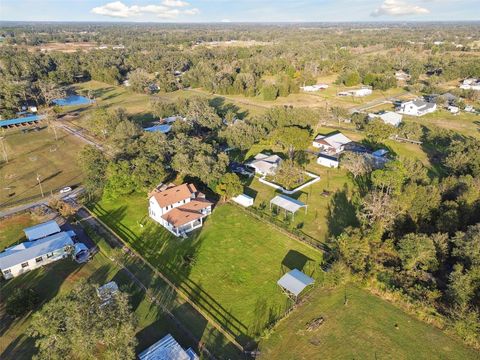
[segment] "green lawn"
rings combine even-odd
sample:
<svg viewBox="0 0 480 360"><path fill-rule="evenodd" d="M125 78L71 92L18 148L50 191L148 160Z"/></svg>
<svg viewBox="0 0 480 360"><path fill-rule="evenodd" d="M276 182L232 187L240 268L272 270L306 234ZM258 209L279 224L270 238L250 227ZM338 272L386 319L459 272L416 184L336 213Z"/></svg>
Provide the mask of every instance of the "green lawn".
<svg viewBox="0 0 480 360"><path fill-rule="evenodd" d="M132 306L138 319L137 339L139 343L136 351L140 351L155 342L168 333L172 334L184 347L196 346L157 305L152 305L145 297L145 293L134 283L130 280L126 273L113 263L103 253L97 253L91 261L83 265L79 265L69 259L63 260L28 273L8 281L0 280L0 359L30 359L35 352L34 341L25 334L29 325L32 313L14 321L4 315L4 302L16 287L32 288L38 293L42 302L39 307L56 296L68 292L81 278L99 285L113 280L119 284L121 290L129 294ZM160 281L137 261L133 259L128 259L126 264L130 271L140 278L144 284L155 289L154 294L162 298L162 303L167 304L176 318L182 322L197 338L201 338L211 351L221 358L228 358L235 359L238 355L221 334L211 326L189 305L166 292L166 284ZM23 227L37 222L35 218L26 214L13 217L1 223L0 230L0 250L21 240ZM110 253L109 245L97 236L93 236L104 253Z"/></svg>
<svg viewBox="0 0 480 360"><path fill-rule="evenodd" d="M55 141L54 133L45 128L37 132L24 133L20 130L8 130L4 132L6 150L9 156L9 163L3 163L0 169L0 207L8 207L40 197L41 193L37 180L37 173L40 177L44 193L57 192L61 187L77 185L82 181L82 174L77 164L76 155L85 144L74 136L57 129L59 141Z"/></svg>
<svg viewBox="0 0 480 360"><path fill-rule="evenodd" d="M42 221L41 218L37 219L29 213L18 215L13 217L2 219L0 222L0 251L18 242L25 241L26 239L23 229L27 227L32 226Z"/></svg>
<svg viewBox="0 0 480 360"><path fill-rule="evenodd" d="M289 215L287 221L282 211L277 217L278 219L289 223L291 227L295 227L311 237L321 242L325 242L330 236L340 234L344 227L357 224L354 209L349 200L351 194L352 184L345 171L340 169L331 169L314 164L309 165L308 170L320 176L321 180L309 186L294 194L288 196L299 200L308 205L306 213L303 208L297 212L293 218ZM259 208L264 208L265 212L270 213L269 204L270 200L281 192L258 181L257 177L247 181L245 188L245 193L255 198L254 207ZM328 195L324 195L325 190L331 193Z"/></svg>
<svg viewBox="0 0 480 360"><path fill-rule="evenodd" d="M219 205L208 218L202 230L184 240L173 237L163 228L149 220L145 221L147 209L147 199L139 194L113 201L103 200L95 206L94 210L100 218L113 228L140 253L156 266L181 288L198 304L244 344L260 333L268 321L284 311L290 303L275 283L287 269L298 268L319 277L318 264L322 257L321 253L282 234L269 225L257 220L241 209L229 204Z"/></svg>
<svg viewBox="0 0 480 360"><path fill-rule="evenodd" d="M260 342L261 359L291 360L296 359L406 359L426 360L437 359L479 359L479 353L466 347L458 340L449 337L436 328L415 319L388 303L356 287L349 286L346 290L348 304L344 305L345 292L343 288L332 290L317 288L309 295L309 300L291 313L287 319L279 323L271 335ZM312 331L306 331L306 324L313 319L321 316L325 319L323 325Z"/></svg>
<svg viewBox="0 0 480 360"><path fill-rule="evenodd" d="M462 112L457 115L454 115L443 109L420 117L404 116L404 121L409 122L416 122L422 125L433 125L450 130L454 131L466 136L472 136L480 138L480 115Z"/></svg>
<svg viewBox="0 0 480 360"><path fill-rule="evenodd" d="M77 84L74 88L79 93L83 93L90 91L96 99L96 104L86 106L64 108L64 112L74 112L79 110L79 116L70 120L75 126L85 127L84 122L95 108L101 106L110 109L122 108L137 121L148 121L154 119L151 113L151 95L136 93L123 86L115 86L92 80L87 82ZM260 107L228 99L223 96L215 95L204 91L193 89L195 90L180 90L168 93L162 92L153 95L169 101L176 101L180 99L195 97L202 97L210 99L214 105L221 106L226 106L237 105L239 113L243 116L258 114L266 110Z"/></svg>

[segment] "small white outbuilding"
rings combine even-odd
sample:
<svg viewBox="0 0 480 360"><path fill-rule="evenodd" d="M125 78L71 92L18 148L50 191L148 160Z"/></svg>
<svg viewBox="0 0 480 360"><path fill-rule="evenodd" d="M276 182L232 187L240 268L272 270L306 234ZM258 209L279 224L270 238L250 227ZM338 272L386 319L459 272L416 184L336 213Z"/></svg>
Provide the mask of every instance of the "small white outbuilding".
<svg viewBox="0 0 480 360"><path fill-rule="evenodd" d="M242 206L247 207L252 206L254 202L254 198L251 197L245 194L241 194L233 198L232 199L232 200Z"/></svg>
<svg viewBox="0 0 480 360"><path fill-rule="evenodd" d="M338 168L339 166L339 160L337 157L331 156L324 154L319 154L319 155L317 159L317 164L327 167L334 168Z"/></svg>

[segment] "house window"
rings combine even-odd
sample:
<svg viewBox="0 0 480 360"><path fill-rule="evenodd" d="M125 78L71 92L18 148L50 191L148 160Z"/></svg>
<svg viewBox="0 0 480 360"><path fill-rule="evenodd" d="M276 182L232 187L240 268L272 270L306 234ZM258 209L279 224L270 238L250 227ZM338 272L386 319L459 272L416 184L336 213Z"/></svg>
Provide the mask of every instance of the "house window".
<svg viewBox="0 0 480 360"><path fill-rule="evenodd" d="M23 263L21 265L22 268L25 268L29 266L29 263L27 262Z"/></svg>
<svg viewBox="0 0 480 360"><path fill-rule="evenodd" d="M53 257L53 252L48 254L47 253L47 258L49 258Z"/></svg>
<svg viewBox="0 0 480 360"><path fill-rule="evenodd" d="M5 270L2 271L4 275L6 275L11 273L11 270L9 269Z"/></svg>
<svg viewBox="0 0 480 360"><path fill-rule="evenodd" d="M38 257L34 260L38 263L40 262L44 260L43 259L42 257Z"/></svg>

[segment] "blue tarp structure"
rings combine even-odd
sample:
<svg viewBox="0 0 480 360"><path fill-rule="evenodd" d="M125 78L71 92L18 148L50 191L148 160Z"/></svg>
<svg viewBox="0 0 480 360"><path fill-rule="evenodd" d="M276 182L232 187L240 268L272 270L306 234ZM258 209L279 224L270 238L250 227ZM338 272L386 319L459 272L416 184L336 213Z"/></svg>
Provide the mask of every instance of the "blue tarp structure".
<svg viewBox="0 0 480 360"><path fill-rule="evenodd" d="M70 106L87 105L92 103L93 101L83 96L77 95L72 95L65 98L59 99L55 99L52 101L55 105L60 106Z"/></svg>
<svg viewBox="0 0 480 360"><path fill-rule="evenodd" d="M144 129L145 131L152 132L157 132L168 133L171 129L171 125L154 125L156 126L149 127Z"/></svg>
<svg viewBox="0 0 480 360"><path fill-rule="evenodd" d="M4 120L0 120L0 127L3 127L15 125L27 123L34 122L41 120L43 117L42 115L33 115L29 116Z"/></svg>
<svg viewBox="0 0 480 360"><path fill-rule="evenodd" d="M306 287L314 283L314 279L311 278L302 272L297 269L294 269L289 272L283 275L277 282L277 284L290 293L297 297Z"/></svg>

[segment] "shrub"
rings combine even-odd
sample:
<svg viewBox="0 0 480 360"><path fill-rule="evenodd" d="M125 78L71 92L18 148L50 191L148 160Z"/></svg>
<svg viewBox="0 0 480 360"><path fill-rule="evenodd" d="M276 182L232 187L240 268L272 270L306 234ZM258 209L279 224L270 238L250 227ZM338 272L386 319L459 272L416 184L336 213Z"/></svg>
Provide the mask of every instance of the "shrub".
<svg viewBox="0 0 480 360"><path fill-rule="evenodd" d="M7 298L6 303L6 313L16 318L20 317L35 308L35 307L39 302L39 297L37 293L32 289L27 289L17 288L13 291L12 295Z"/></svg>

